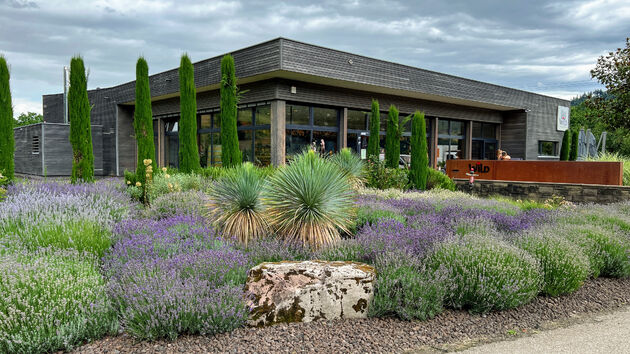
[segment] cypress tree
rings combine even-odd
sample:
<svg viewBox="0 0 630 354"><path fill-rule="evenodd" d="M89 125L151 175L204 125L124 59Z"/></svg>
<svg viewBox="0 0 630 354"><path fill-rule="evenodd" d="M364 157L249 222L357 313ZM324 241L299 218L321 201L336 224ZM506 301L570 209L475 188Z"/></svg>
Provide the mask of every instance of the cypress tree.
<svg viewBox="0 0 630 354"><path fill-rule="evenodd" d="M571 148L569 156L569 160L572 161L576 161L578 156L579 138L579 134L578 130L573 130L572 135L571 144Z"/></svg>
<svg viewBox="0 0 630 354"><path fill-rule="evenodd" d="M242 155L239 148L237 130L237 106L238 100L234 62L233 58L229 53L221 59L221 77L222 75L220 91L221 129L222 157L222 165L225 167L233 167L242 164Z"/></svg>
<svg viewBox="0 0 630 354"><path fill-rule="evenodd" d="M151 99L148 72L148 65L145 58L141 57L137 60L136 71L135 104L134 119L134 126L137 144L138 160L136 172L137 180L145 185L145 173L146 167L142 161L146 159L151 159L152 163L153 171L156 171L155 147L154 144L152 114Z"/></svg>
<svg viewBox="0 0 630 354"><path fill-rule="evenodd" d="M385 163L386 167L394 168L398 168L399 164L400 152L400 134L398 126L399 122L399 113L397 109L394 105L390 105L389 111L386 132Z"/></svg>
<svg viewBox="0 0 630 354"><path fill-rule="evenodd" d="M94 178L94 159L91 132L90 117L90 105L87 92L87 79L83 60L80 56L76 56L71 59L70 68L70 86L68 94L69 117L70 123L70 140L73 151L73 163L71 181L72 183L83 182L92 182Z"/></svg>
<svg viewBox="0 0 630 354"><path fill-rule="evenodd" d="M424 113L416 111L412 119L411 153L411 177L412 183L416 189L425 190L429 171L426 132L426 123Z"/></svg>
<svg viewBox="0 0 630 354"><path fill-rule="evenodd" d="M371 111L370 122L370 137L368 141L367 154L369 160L375 157L376 161L378 161L380 153L380 116L379 105L378 100L372 99Z"/></svg>
<svg viewBox="0 0 630 354"><path fill-rule="evenodd" d="M15 148L13 127L14 123L11 94L10 89L10 75L7 63L5 57L0 54L0 173L7 178L7 181L11 181L14 176L14 152Z"/></svg>
<svg viewBox="0 0 630 354"><path fill-rule="evenodd" d="M572 138L570 130L566 130L564 133L562 143L560 154L560 161L568 161L569 159L569 153L571 149L571 138Z"/></svg>
<svg viewBox="0 0 630 354"><path fill-rule="evenodd" d="M196 100L196 90L194 80L194 71L193 66L187 54L183 54L181 58L179 71L180 87L180 109L181 113L179 125L179 168L181 172L190 173L200 170L200 161L197 142L197 122L196 113L197 109Z"/></svg>

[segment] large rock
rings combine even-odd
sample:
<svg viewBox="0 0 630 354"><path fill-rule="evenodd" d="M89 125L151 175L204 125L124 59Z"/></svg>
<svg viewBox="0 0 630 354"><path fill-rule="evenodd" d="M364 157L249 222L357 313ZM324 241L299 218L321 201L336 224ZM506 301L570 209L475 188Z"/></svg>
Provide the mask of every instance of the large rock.
<svg viewBox="0 0 630 354"><path fill-rule="evenodd" d="M318 319L365 318L373 296L374 268L368 265L356 262L296 261L262 263L249 271L246 287L248 301L251 311L248 323L253 326L263 326L283 322L308 322Z"/></svg>

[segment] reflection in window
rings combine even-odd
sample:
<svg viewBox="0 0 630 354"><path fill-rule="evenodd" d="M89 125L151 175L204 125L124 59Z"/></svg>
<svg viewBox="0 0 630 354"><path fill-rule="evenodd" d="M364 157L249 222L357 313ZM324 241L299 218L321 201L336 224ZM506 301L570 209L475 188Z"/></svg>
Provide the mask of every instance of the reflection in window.
<svg viewBox="0 0 630 354"><path fill-rule="evenodd" d="M444 167L447 160L454 159L465 159L465 128L464 123L465 122L445 119L438 119L438 142L437 159L439 167Z"/></svg>
<svg viewBox="0 0 630 354"><path fill-rule="evenodd" d="M539 156L550 156L557 157L558 155L558 150L557 148L558 142L550 141L539 141Z"/></svg>
<svg viewBox="0 0 630 354"><path fill-rule="evenodd" d="M286 125L310 125L309 112L309 106L290 105L286 105Z"/></svg>
<svg viewBox="0 0 630 354"><path fill-rule="evenodd" d="M313 117L314 115L313 125L319 126L323 126L334 127L338 126L338 110L334 109L317 107L313 107Z"/></svg>

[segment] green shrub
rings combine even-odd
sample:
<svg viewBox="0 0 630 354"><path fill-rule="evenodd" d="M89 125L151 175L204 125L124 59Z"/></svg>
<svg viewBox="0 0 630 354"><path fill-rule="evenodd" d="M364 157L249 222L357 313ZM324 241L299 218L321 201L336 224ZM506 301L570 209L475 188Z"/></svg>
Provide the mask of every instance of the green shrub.
<svg viewBox="0 0 630 354"><path fill-rule="evenodd" d="M183 54L181 58L179 72L180 94L180 113L179 130L179 168L181 172L188 173L200 171L200 161L197 142L197 114L196 91L194 80L194 68L187 54Z"/></svg>
<svg viewBox="0 0 630 354"><path fill-rule="evenodd" d="M239 166L242 162L242 154L239 148L237 129L237 114L238 94L237 81L235 73L234 59L230 54L226 54L221 61L220 103L221 115L221 142L222 150L221 157L223 166L229 168Z"/></svg>
<svg viewBox="0 0 630 354"><path fill-rule="evenodd" d="M14 178L14 154L15 146L13 129L14 125L13 110L10 87L10 72L5 57L0 54L0 174L4 175L9 183Z"/></svg>
<svg viewBox="0 0 630 354"><path fill-rule="evenodd" d="M384 190L393 188L405 190L409 188L409 170L398 168L389 168L385 167L385 163L382 161L374 161L376 162L369 161L366 168L366 187Z"/></svg>
<svg viewBox="0 0 630 354"><path fill-rule="evenodd" d="M265 209L260 197L265 182L251 162L247 162L230 170L218 180L210 191L210 200L208 204L209 214L214 224L225 236L232 237L245 245L252 239L259 238L267 235L269 228L266 215L264 213Z"/></svg>
<svg viewBox="0 0 630 354"><path fill-rule="evenodd" d="M566 130L564 133L561 145L560 156L560 161L568 161L571 148L571 139L572 139L570 130Z"/></svg>
<svg viewBox="0 0 630 354"><path fill-rule="evenodd" d="M369 316L374 317L395 316L407 320L425 320L433 317L443 311L443 303L446 292L445 281L442 270L431 271L411 264L390 264L378 268L373 300L369 308Z"/></svg>
<svg viewBox="0 0 630 354"><path fill-rule="evenodd" d="M569 160L572 161L576 161L578 156L579 135L579 134L578 130L573 130L572 134L571 143L571 147L569 155Z"/></svg>
<svg viewBox="0 0 630 354"><path fill-rule="evenodd" d="M414 188L416 189L423 190L427 189L427 180L429 172L428 161L427 141L426 134L426 124L424 114L416 110L412 119L411 155L411 166L410 179Z"/></svg>
<svg viewBox="0 0 630 354"><path fill-rule="evenodd" d="M456 186L453 180L452 180L445 174L438 170L430 168L428 170L428 175L427 179L426 188L428 190L432 189L439 188L452 191L456 191Z"/></svg>
<svg viewBox="0 0 630 354"><path fill-rule="evenodd" d="M400 150L399 113L397 109L394 105L391 105L389 109L386 132L385 164L389 168L399 168Z"/></svg>
<svg viewBox="0 0 630 354"><path fill-rule="evenodd" d="M0 352L7 353L52 352L59 350L69 350L87 340L96 339L106 335L116 335L118 326L117 316L111 306L105 291L105 283L98 270L95 257L69 250L63 251L42 250L37 252L0 255Z"/></svg>
<svg viewBox="0 0 630 354"><path fill-rule="evenodd" d="M525 250L540 262L544 280L542 290L543 293L550 296L556 296L573 292L580 288L589 275L590 267L589 260L578 246L569 242L565 239L555 235L554 231L547 233L537 230L517 238L515 241L516 245Z"/></svg>
<svg viewBox="0 0 630 354"><path fill-rule="evenodd" d="M190 174L184 173L178 173L171 175L167 173L161 173L163 174L158 174L153 178L153 182L149 192L150 200L154 200L160 196L170 193L193 190L200 191L206 191L210 186L209 181L204 180L200 175L194 173Z"/></svg>
<svg viewBox="0 0 630 354"><path fill-rule="evenodd" d="M70 68L70 88L68 94L68 111L70 123L70 132L69 137L73 152L73 162L71 179L72 183L83 182L92 182L94 178L94 158L91 132L90 113L91 108L87 92L87 79L83 60L80 56L76 56L71 59Z"/></svg>
<svg viewBox="0 0 630 354"><path fill-rule="evenodd" d="M339 240L340 236L339 231L348 233L354 216L354 204L355 194L347 181L336 166L329 161L319 157L312 151L307 151L298 156L287 166L278 170L274 175L269 178L264 193L263 202L267 206L270 225L283 237L316 248L332 244Z"/></svg>
<svg viewBox="0 0 630 354"><path fill-rule="evenodd" d="M446 268L448 279L448 287L450 291L446 293L445 304L457 308L467 308L474 312L485 312L513 308L531 301L539 292L542 284L542 273L537 261L525 251L499 240L479 235L469 235L464 240L443 243L437 246L433 254L429 257L428 264L435 270L442 266Z"/></svg>
<svg viewBox="0 0 630 354"><path fill-rule="evenodd" d="M124 172L124 176L125 182L127 186L135 186L138 181L136 173L131 171L125 170Z"/></svg>
<svg viewBox="0 0 630 354"><path fill-rule="evenodd" d="M226 170L226 169L220 166L208 166L210 167L203 168L200 173L204 178L208 178L212 180L216 180L223 176Z"/></svg>
<svg viewBox="0 0 630 354"><path fill-rule="evenodd" d="M617 234L614 229L593 225L584 224L577 220L576 223L569 223L565 225L559 230L556 231L580 247L589 259L591 268L591 274L594 278L600 276L618 278L630 276L630 241L627 236Z"/></svg>
<svg viewBox="0 0 630 354"><path fill-rule="evenodd" d="M379 161L380 149L380 111L378 100L372 99L371 107L370 124L369 128L370 130L370 137L368 141L367 155L370 160L375 161Z"/></svg>
<svg viewBox="0 0 630 354"><path fill-rule="evenodd" d="M351 149L347 148L343 148L340 152L330 157L330 161L338 167L342 173L348 180L350 184L354 188L359 188L363 186L365 180L364 175L364 163L359 156L353 153Z"/></svg>

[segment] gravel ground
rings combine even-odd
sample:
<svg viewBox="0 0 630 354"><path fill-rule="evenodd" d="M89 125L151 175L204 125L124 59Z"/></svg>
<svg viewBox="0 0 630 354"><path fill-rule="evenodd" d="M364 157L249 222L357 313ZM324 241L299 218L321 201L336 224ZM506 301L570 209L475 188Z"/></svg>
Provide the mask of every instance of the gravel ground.
<svg viewBox="0 0 630 354"><path fill-rule="evenodd" d="M472 315L465 311L448 310L431 320L420 322L411 322L394 319L376 319L333 321L322 321L273 326L261 329L243 328L213 337L195 336L183 336L174 341L138 342L126 335L105 338L77 348L77 352L94 353L163 353L219 352L240 353L265 353L269 352L288 353L316 352L335 353L385 353L411 351L415 352L438 351L461 349L472 344L487 342L518 333L526 333L545 326L552 322L561 321L584 315L615 310L630 303L630 279L596 279L587 281L582 288L573 294L556 298L538 297L533 302L516 309L481 315Z"/></svg>

